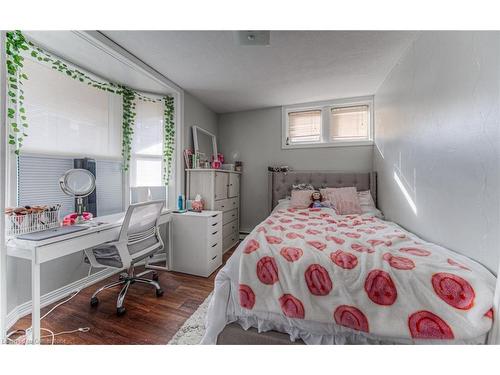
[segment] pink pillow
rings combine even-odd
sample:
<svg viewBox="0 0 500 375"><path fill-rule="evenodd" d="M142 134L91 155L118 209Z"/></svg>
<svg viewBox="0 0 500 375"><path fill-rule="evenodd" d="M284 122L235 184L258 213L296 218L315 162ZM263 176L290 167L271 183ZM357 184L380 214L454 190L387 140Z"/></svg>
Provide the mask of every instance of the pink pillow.
<svg viewBox="0 0 500 375"><path fill-rule="evenodd" d="M342 215L355 214L361 214L362 212L356 188L354 187L346 187L344 188L332 188L322 189L326 194L327 199L331 201L333 204L338 215Z"/></svg>
<svg viewBox="0 0 500 375"><path fill-rule="evenodd" d="M315 190L292 190L291 195L291 207L294 208L308 208L311 203L312 203L311 196L314 191Z"/></svg>

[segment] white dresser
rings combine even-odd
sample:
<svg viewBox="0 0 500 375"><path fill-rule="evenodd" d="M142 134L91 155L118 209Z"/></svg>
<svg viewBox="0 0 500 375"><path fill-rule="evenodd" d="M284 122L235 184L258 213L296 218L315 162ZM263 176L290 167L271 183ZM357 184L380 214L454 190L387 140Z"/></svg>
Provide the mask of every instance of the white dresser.
<svg viewBox="0 0 500 375"><path fill-rule="evenodd" d="M173 271L181 272L206 277L213 273L222 263L222 236L223 220L221 211L203 211L200 213L191 212L181 213L173 213L172 227L173 235L172 260L171 267Z"/></svg>
<svg viewBox="0 0 500 375"><path fill-rule="evenodd" d="M199 193L205 202L205 208L211 210L223 211L223 225L222 229L223 241L223 252L225 252L235 245L239 240L239 230L240 188L240 182L241 172L210 169L187 169L187 199L193 200Z"/></svg>

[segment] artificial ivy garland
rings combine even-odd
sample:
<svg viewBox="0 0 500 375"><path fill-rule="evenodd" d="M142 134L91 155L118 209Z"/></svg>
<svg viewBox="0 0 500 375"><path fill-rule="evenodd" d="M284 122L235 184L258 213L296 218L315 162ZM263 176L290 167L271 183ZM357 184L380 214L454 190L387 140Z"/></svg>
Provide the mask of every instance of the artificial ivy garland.
<svg viewBox="0 0 500 375"><path fill-rule="evenodd" d="M164 126L163 159L164 168L163 179L165 185L168 185L170 180L172 163L174 153L175 135L174 110L174 97L168 96L164 98L165 105L164 110Z"/></svg>
<svg viewBox="0 0 500 375"><path fill-rule="evenodd" d="M7 111L8 121L10 125L10 130L8 135L9 139L9 144L15 146L15 153L19 156L19 150L22 146L23 140L27 135L25 130L28 126L25 108L24 107L24 92L22 88L23 80L29 79L22 71L24 58L20 53L29 49L27 41L20 31L13 32L7 32L6 45L6 56L8 95L8 106Z"/></svg>
<svg viewBox="0 0 500 375"><path fill-rule="evenodd" d="M157 103L164 101L165 105L164 114L164 147L163 152L164 170L163 177L164 183L168 185L171 169L175 139L174 108L174 100L170 96L160 99L148 97L132 89L110 82L102 82L93 78L76 68L72 68L64 62L38 47L24 37L20 30L7 32L6 45L8 82L8 118L10 126L9 137L9 144L15 147L15 154L19 155L24 138L28 136L25 130L28 126L24 101L24 93L22 89L23 80L28 80L27 75L22 71L24 58L21 53L29 53L31 57L40 62L50 64L52 69L56 70L72 78L95 88L123 96L123 119L122 124L123 136L122 145L123 167L127 171L129 167L133 134L133 127L135 120L135 98L147 102Z"/></svg>
<svg viewBox="0 0 500 375"><path fill-rule="evenodd" d="M122 146L123 168L126 172L129 168L129 166L132 148L132 142L134 130L135 116L136 116L135 107L135 98L136 96L134 91L127 88L123 88L122 94L123 100L123 110L122 133Z"/></svg>

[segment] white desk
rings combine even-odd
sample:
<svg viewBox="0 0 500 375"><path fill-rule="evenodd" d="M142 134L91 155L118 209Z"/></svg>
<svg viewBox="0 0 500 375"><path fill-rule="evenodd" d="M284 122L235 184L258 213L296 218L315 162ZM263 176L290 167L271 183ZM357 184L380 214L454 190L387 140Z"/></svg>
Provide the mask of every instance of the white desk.
<svg viewBox="0 0 500 375"><path fill-rule="evenodd" d="M14 239L7 239L7 255L31 261L32 305L32 318L33 338L32 343L36 344L40 344L40 303L41 299L40 292L40 264L71 254L79 252L107 242L117 240L125 212L118 214L96 217L93 221L106 223L95 227L91 227L87 230L76 232L39 241L30 241ZM172 216L170 211L164 210L161 215L159 220L160 224L169 223L168 228L167 261L167 268L170 265L172 236L172 229L170 224Z"/></svg>

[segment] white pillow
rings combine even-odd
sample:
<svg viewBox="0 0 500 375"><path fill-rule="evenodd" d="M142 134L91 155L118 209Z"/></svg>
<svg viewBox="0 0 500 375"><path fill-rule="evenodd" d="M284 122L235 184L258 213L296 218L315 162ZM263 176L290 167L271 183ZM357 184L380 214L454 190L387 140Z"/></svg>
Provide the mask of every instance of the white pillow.
<svg viewBox="0 0 500 375"><path fill-rule="evenodd" d="M358 197L361 208L361 210L363 214L371 214L380 218L383 218L383 215L381 211L377 209L374 203L374 201L369 190L365 191L359 191L358 193Z"/></svg>
<svg viewBox="0 0 500 375"><path fill-rule="evenodd" d="M372 208L376 208L374 202L374 201L369 190L365 190L367 191L358 191L358 198L361 206L369 207Z"/></svg>

